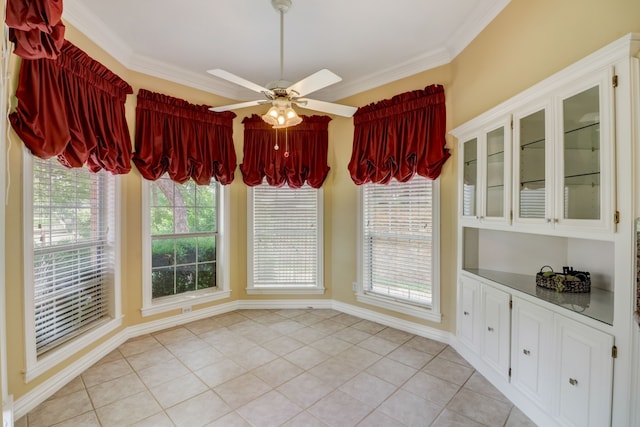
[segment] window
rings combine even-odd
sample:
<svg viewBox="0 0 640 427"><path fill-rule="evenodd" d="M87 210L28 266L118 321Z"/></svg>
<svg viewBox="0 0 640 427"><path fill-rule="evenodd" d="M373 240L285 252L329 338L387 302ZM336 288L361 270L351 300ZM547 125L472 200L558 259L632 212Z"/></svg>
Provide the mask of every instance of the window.
<svg viewBox="0 0 640 427"><path fill-rule="evenodd" d="M145 231L144 282L143 314L151 314L185 306L209 300L227 297L229 292L219 292L228 289L221 280L222 270L220 265L222 236L221 229L221 206L223 198L221 194L226 192L220 184L214 181L209 185L197 185L191 180L183 184L175 183L166 175L155 181L144 181L143 202L147 206L143 210L143 226Z"/></svg>
<svg viewBox="0 0 640 427"><path fill-rule="evenodd" d="M117 231L116 178L107 172L91 173L85 168L66 169L56 159L44 160L34 157L25 149L25 314L27 342L27 377L35 376L37 371L46 369L41 361L46 358L51 366L118 325L119 299L118 274L115 268L118 249L115 238Z"/></svg>
<svg viewBox="0 0 640 427"><path fill-rule="evenodd" d="M401 183L394 180L387 185L369 184L361 186L360 275L358 297L360 301L436 321L440 321L439 304L438 261L438 182L417 176L407 183Z"/></svg>
<svg viewBox="0 0 640 427"><path fill-rule="evenodd" d="M248 238L248 293L324 293L323 285L322 206L322 190L313 188L306 184L300 188L294 189L285 186L280 188L270 186L265 183L249 189Z"/></svg>

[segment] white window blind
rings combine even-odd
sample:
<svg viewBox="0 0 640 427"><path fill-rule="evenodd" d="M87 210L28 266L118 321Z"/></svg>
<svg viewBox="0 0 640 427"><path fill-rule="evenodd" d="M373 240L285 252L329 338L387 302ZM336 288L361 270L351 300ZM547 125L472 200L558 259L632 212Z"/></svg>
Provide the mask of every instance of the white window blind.
<svg viewBox="0 0 640 427"><path fill-rule="evenodd" d="M250 287L256 288L279 287L321 287L320 272L322 268L321 239L320 190L312 188L306 184L297 190L287 187L278 188L263 184L252 188L252 209L249 227L251 241L250 280Z"/></svg>
<svg viewBox="0 0 640 427"><path fill-rule="evenodd" d="M151 272L151 285L152 299L167 297L208 289L216 289L218 219L219 183L213 181L208 185L197 185L191 180L183 184L175 183L166 175L156 181L150 182L149 211L150 220Z"/></svg>
<svg viewBox="0 0 640 427"><path fill-rule="evenodd" d="M112 235L115 215L113 211L115 188L114 177L105 172L91 173L85 168L66 169L55 159L45 160L34 158L33 163L33 273L36 350L38 356L58 345L101 323L110 316L110 309L114 259Z"/></svg>
<svg viewBox="0 0 640 427"><path fill-rule="evenodd" d="M363 186L363 224L362 241L363 255L363 291L367 293L422 305L431 306L433 285L433 197L433 182L418 176L405 184L393 180L389 185L367 184Z"/></svg>

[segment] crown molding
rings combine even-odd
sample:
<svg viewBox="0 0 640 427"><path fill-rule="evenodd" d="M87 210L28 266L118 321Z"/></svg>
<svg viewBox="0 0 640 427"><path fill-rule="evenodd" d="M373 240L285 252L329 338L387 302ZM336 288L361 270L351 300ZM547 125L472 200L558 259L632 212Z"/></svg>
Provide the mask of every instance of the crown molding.
<svg viewBox="0 0 640 427"><path fill-rule="evenodd" d="M451 60L461 53L497 16L509 4L511 0L495 0L491 2L490 7L486 7L486 2L478 2L476 8L454 34L448 45L451 53Z"/></svg>
<svg viewBox="0 0 640 427"><path fill-rule="evenodd" d="M450 52L447 48L442 48L418 56L389 68L373 73L348 83L344 83L336 85L335 89L331 88L323 89L323 96L327 98L331 101L339 100L394 81L411 76L442 65L448 64L453 58Z"/></svg>
<svg viewBox="0 0 640 427"><path fill-rule="evenodd" d="M234 100L247 100L247 91L208 75L204 69L201 75L180 67L136 53L119 35L111 30L84 5L81 0L66 0L63 14L63 18L112 56L127 69L180 84ZM484 3L477 6L475 10L449 41L445 47L425 53L401 63L348 82L344 82L323 90L320 99L330 102L348 97L430 69L450 63L505 7L511 0L494 0L488 9Z"/></svg>
<svg viewBox="0 0 640 427"><path fill-rule="evenodd" d="M66 0L64 5L63 18L65 20L99 46L126 68L130 68L130 64L135 52L131 48L124 40L111 30L99 19L79 0Z"/></svg>

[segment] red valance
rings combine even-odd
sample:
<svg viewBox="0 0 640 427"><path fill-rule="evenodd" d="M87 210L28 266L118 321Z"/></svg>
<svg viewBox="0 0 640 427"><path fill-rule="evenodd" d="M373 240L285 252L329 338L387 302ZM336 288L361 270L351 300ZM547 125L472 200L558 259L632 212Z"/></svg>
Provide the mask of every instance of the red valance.
<svg viewBox="0 0 640 427"><path fill-rule="evenodd" d="M435 180L440 174L442 166L450 155L445 138L446 114L444 88L439 85L431 85L422 90L408 92L395 96L389 100L385 100L359 108L354 117L354 136L352 156L348 166L352 179L357 185L368 183L388 183L393 178L401 182L407 182L416 174Z"/></svg>
<svg viewBox="0 0 640 427"><path fill-rule="evenodd" d="M156 180L167 172L174 182L183 183L192 178L197 184L208 185L212 177L224 185L233 182L236 165L236 157L233 141L233 120L236 115L232 112L217 113L210 111L206 105L195 105L183 100L141 89L137 95L135 150L133 160L144 179Z"/></svg>
<svg viewBox="0 0 640 427"><path fill-rule="evenodd" d="M65 27L61 20L63 11L63 0L7 0L5 21L9 29L10 40L15 44L14 53L26 59L38 59L43 58L56 59L60 53L64 40Z"/></svg>
<svg viewBox="0 0 640 427"><path fill-rule="evenodd" d="M57 60L43 59L32 60L23 59L21 66L17 91L18 105L16 111L10 115L12 127L35 156L45 159L55 156L67 167L82 167L85 163L92 172L104 169L116 174L128 173L131 168L130 162L132 154L131 140L125 118L125 103L127 95L133 92L131 87L123 80L66 40Z"/></svg>
<svg viewBox="0 0 640 427"><path fill-rule="evenodd" d="M249 186L255 186L261 184L265 176L268 184L272 186L281 187L286 183L290 188L300 188L306 181L313 189L321 187L330 169L327 163L328 137L328 124L331 118L327 116L301 116L303 120L301 124L285 129L277 129L277 141L279 149L275 151L276 139L276 130L262 120L261 116L255 115L243 119L244 128L244 153L243 162L240 166L244 182Z"/></svg>

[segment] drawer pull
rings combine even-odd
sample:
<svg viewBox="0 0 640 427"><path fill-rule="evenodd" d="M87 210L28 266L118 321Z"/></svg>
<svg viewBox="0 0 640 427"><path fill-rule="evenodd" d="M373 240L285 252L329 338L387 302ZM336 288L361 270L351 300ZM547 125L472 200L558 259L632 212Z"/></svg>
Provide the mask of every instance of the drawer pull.
<svg viewBox="0 0 640 427"><path fill-rule="evenodd" d="M463 313L466 317L467 316L470 314L468 311L464 311Z"/></svg>
<svg viewBox="0 0 640 427"><path fill-rule="evenodd" d="M572 386L576 386L578 383L578 381L577 380L573 378L569 378L569 382Z"/></svg>
<svg viewBox="0 0 640 427"><path fill-rule="evenodd" d="M530 356L530 351L527 349L523 349L523 353L528 356L529 354Z"/></svg>
<svg viewBox="0 0 640 427"><path fill-rule="evenodd" d="M495 331L494 330L494 328L492 327L488 327L488 331L491 332Z"/></svg>

